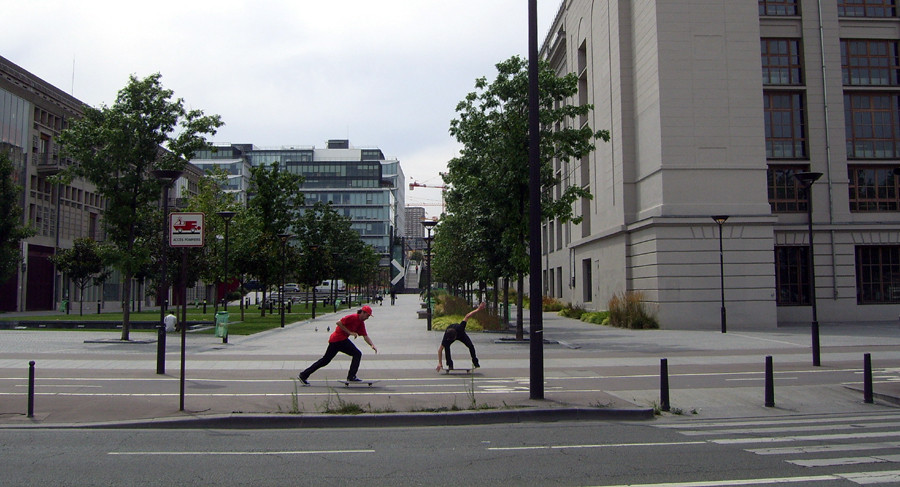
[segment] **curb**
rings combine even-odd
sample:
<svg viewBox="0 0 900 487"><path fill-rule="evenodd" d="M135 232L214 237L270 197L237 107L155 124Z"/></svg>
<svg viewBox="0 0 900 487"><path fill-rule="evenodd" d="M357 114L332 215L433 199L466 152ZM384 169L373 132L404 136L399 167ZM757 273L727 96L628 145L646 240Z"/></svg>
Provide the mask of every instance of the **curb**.
<svg viewBox="0 0 900 487"><path fill-rule="evenodd" d="M471 411L436 413L400 413L344 415L305 414L251 415L235 415L202 416L180 419L162 418L158 419L112 422L53 424L14 424L0 425L0 429L197 429L275 429L310 428L410 427L481 425L539 422L620 420L628 421L654 419L653 409L603 409L581 408L559 408L555 409L530 409L495 411Z"/></svg>

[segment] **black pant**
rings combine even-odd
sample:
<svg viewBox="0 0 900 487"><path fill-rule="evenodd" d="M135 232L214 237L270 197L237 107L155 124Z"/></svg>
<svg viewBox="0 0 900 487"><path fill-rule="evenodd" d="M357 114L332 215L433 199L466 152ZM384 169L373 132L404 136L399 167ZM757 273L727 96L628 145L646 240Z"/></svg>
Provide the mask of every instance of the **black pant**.
<svg viewBox="0 0 900 487"><path fill-rule="evenodd" d="M352 357L350 368L347 377L349 379L355 377L359 368L362 356L362 352L348 339L337 342L329 343L324 356L314 363L300 374L304 379L309 377L313 373L320 368L328 365L339 351Z"/></svg>
<svg viewBox="0 0 900 487"><path fill-rule="evenodd" d="M462 332L463 333L459 333L456 339L461 342L468 347L472 360L473 366L478 367L479 363L476 354L475 348L471 340L466 333ZM451 356L450 347L449 345L444 348L447 365L449 369L453 369L453 362Z"/></svg>

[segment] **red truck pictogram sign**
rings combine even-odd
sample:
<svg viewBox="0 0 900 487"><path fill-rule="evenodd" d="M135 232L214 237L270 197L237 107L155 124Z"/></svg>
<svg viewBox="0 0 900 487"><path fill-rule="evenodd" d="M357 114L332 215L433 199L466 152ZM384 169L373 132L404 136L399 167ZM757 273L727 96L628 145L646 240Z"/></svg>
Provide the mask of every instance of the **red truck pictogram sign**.
<svg viewBox="0 0 900 487"><path fill-rule="evenodd" d="M204 246L204 213L195 212L174 212L169 215L169 245L172 247L200 247Z"/></svg>

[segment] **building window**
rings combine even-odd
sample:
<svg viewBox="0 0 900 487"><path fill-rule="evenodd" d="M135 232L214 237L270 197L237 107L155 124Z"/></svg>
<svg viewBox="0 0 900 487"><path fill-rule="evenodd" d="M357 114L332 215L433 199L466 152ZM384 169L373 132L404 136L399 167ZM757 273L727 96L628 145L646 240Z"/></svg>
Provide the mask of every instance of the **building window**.
<svg viewBox="0 0 900 487"><path fill-rule="evenodd" d="M849 165L848 170L850 211L855 212L871 212L898 211L898 193L897 184L898 178L893 175L893 167Z"/></svg>
<svg viewBox="0 0 900 487"><path fill-rule="evenodd" d="M857 299L859 304L896 303L900 302L900 246L856 246Z"/></svg>
<svg viewBox="0 0 900 487"><path fill-rule="evenodd" d="M759 0L759 16L798 16L798 0Z"/></svg>
<svg viewBox="0 0 900 487"><path fill-rule="evenodd" d="M838 0L838 15L841 17L896 17L896 0Z"/></svg>
<svg viewBox="0 0 900 487"><path fill-rule="evenodd" d="M808 167L801 165L770 165L767 170L768 188L768 199L773 213L785 213L806 212L808 201L806 193L797 183L794 174L808 171Z"/></svg>
<svg viewBox="0 0 900 487"><path fill-rule="evenodd" d="M882 40L841 40L841 49L843 84L851 86L898 86L898 73L900 73L900 57L898 57L898 42Z"/></svg>
<svg viewBox="0 0 900 487"><path fill-rule="evenodd" d="M776 246L775 250L776 280L776 302L778 306L805 305L810 305L809 268L808 264L809 246Z"/></svg>
<svg viewBox="0 0 900 487"><path fill-rule="evenodd" d="M802 65L800 51L800 41L796 39L761 39L761 50L763 83L767 85L802 85Z"/></svg>
<svg viewBox="0 0 900 487"><path fill-rule="evenodd" d="M807 158L803 98L800 93L774 92L764 92L766 154L768 159L788 159Z"/></svg>
<svg viewBox="0 0 900 487"><path fill-rule="evenodd" d="M900 95L893 93L845 93L844 98L847 156L852 159L893 159L900 158Z"/></svg>

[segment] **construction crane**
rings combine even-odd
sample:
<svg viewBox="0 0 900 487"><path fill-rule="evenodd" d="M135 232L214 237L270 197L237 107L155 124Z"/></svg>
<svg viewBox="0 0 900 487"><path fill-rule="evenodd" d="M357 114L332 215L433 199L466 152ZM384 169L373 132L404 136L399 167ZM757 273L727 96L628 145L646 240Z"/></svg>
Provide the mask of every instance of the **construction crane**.
<svg viewBox="0 0 900 487"><path fill-rule="evenodd" d="M409 184L409 188L411 192L415 187L441 189L441 204L440 202L441 209L441 213L444 213L445 207L444 192L448 189L447 186L441 185L432 185L424 184L414 181ZM422 205L425 206L437 206L436 204L434 205Z"/></svg>
<svg viewBox="0 0 900 487"><path fill-rule="evenodd" d="M412 191L415 187L434 188L445 190L447 189L447 186L439 185L428 185L419 183L414 181L415 182L410 183L408 188Z"/></svg>

